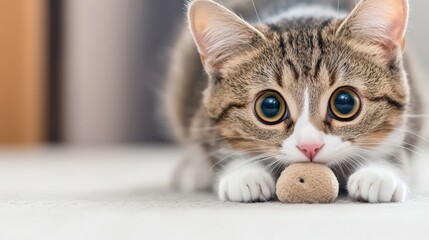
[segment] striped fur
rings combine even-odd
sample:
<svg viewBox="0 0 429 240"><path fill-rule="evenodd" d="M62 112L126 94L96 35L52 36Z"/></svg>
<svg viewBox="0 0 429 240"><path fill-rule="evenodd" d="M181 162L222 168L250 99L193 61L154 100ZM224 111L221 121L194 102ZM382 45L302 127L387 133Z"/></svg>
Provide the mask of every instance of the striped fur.
<svg viewBox="0 0 429 240"><path fill-rule="evenodd" d="M266 152L278 155L283 141L293 134L295 125L304 107L302 97L307 90L311 98L310 116L312 124L326 134L340 137L344 141L348 141L358 147L370 149L387 138L398 128L416 133L420 132L421 124L416 118L407 118L408 115L420 113L419 96L416 91L413 76L408 70L408 65L399 48L386 55L384 47L371 42L366 42L353 34L353 30L345 24L346 13L352 9L354 1L341 1L338 7L336 1L325 1L324 7L332 6L325 16L300 16L286 11L300 1L255 1L262 22L257 19L251 1L243 0L230 0L225 4L249 21L257 31L263 35L264 39L249 36L250 41L238 51L229 52L221 62L221 66L214 70L206 69L206 73L189 31L184 29L173 54L166 97L168 105L168 113L177 137L186 145L198 146L206 152L206 156L199 156L204 161L210 161L215 169L228 162L230 153L252 149L250 156ZM252 113L253 102L257 94L267 88L281 92L288 104L291 117L279 125L267 126L259 122ZM363 99L363 110L359 117L348 123L340 122L331 118L327 112L328 97L340 86L352 86L358 89ZM391 157L403 155L403 149L399 147L391 150L386 156L387 160L400 165L406 164L406 159ZM407 134L402 145L407 148L417 143L413 134ZM269 165L273 160L268 158L264 163ZM339 176L341 180L348 176ZM321 1L307 1L312 3Z"/></svg>

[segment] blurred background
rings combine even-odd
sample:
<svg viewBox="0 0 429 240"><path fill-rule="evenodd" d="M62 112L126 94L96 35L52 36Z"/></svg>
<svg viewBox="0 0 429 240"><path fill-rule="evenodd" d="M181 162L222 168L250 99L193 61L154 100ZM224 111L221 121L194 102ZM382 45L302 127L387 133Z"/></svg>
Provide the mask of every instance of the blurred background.
<svg viewBox="0 0 429 240"><path fill-rule="evenodd" d="M95 145L115 144L168 143L170 140L163 124L164 120L159 113L162 107L159 98L165 79L169 51L181 25L185 23L184 0L15 0L11 1L0 0L0 145L13 146L28 146L50 144ZM408 51L416 54L417 62L422 63L422 72L429 68L429 29L426 25L429 1L411 0L411 17L408 32Z"/></svg>
<svg viewBox="0 0 429 240"><path fill-rule="evenodd" d="M429 212L429 166L426 152L418 148L412 183L414 191L426 194L411 198L411 202L401 205L379 205L374 215L375 205L339 204L335 207L314 205L247 204L219 203L215 195L205 192L190 194L171 191L172 176L184 152L173 146L163 119L160 97L165 80L169 54L180 28L185 22L185 0L0 0L0 239L172 239L193 239L264 238L277 239L286 232L297 239L308 233L319 239L322 228L330 239L347 236L358 239L379 235L391 239L405 239L409 236L418 236L426 231ZM429 1L411 0L411 17L408 32L407 51L415 55L423 75L429 67L429 36L428 19ZM272 221L250 221L246 219L275 219ZM316 226L310 231L303 231L303 226ZM350 216L351 221L342 221L344 215ZM356 234L356 226L366 230ZM257 8L263 0L254 0ZM213 226L223 230L213 232ZM328 0L335 4L337 0ZM426 84L423 90L429 90Z"/></svg>

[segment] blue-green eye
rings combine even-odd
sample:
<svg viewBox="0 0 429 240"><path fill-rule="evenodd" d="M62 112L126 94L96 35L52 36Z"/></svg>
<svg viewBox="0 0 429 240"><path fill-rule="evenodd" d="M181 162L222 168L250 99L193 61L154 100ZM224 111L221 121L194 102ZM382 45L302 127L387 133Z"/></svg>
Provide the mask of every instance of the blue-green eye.
<svg viewBox="0 0 429 240"><path fill-rule="evenodd" d="M270 125L278 124L280 122L284 120L287 111L286 104L284 100L278 92L272 91L266 91L258 96L255 102L255 114L260 121L265 124Z"/></svg>
<svg viewBox="0 0 429 240"><path fill-rule="evenodd" d="M332 117L340 121L350 121L357 117L360 112L361 106L361 101L359 96L354 89L348 87L344 87L336 90L332 96L331 96L329 109Z"/></svg>

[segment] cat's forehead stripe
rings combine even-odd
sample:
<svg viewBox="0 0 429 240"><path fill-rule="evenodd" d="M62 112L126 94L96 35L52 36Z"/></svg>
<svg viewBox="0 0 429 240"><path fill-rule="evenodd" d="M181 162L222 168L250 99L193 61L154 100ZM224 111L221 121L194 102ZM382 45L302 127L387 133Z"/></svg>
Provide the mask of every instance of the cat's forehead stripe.
<svg viewBox="0 0 429 240"><path fill-rule="evenodd" d="M276 32L279 38L279 47L281 51L282 55L283 60L284 59L286 54L285 47L285 43L283 35L283 32L279 26L274 24L269 24L268 26L270 29L271 31Z"/></svg>
<svg viewBox="0 0 429 240"><path fill-rule="evenodd" d="M318 77L323 61L325 42L323 38L324 31L330 26L334 19L327 19L323 20L319 19L306 19L304 23L306 26L305 28L301 27L297 28L301 24L292 25L284 23L288 21L281 22L276 25L273 24L269 25L269 29L279 35L279 40L287 41L282 44L280 44L285 54L283 62L290 70L293 74L294 79L297 81L301 78L309 78L310 76L316 79Z"/></svg>

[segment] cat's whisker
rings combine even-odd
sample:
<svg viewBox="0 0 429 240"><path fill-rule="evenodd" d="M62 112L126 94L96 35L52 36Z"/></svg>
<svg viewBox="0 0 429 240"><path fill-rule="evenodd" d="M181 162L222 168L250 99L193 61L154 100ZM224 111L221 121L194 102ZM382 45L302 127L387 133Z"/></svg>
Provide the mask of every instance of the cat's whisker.
<svg viewBox="0 0 429 240"><path fill-rule="evenodd" d="M263 153L262 153L252 156L249 157L245 156L247 157L243 157L242 156L243 160L242 162L244 163L248 162L252 162L252 161L260 159L262 157L270 156L273 155L273 156L276 154L265 152Z"/></svg>
<svg viewBox="0 0 429 240"><path fill-rule="evenodd" d="M251 0L255 13L258 20L261 25L262 25L262 22L260 18L255 4L254 0Z"/></svg>
<svg viewBox="0 0 429 240"><path fill-rule="evenodd" d="M188 128L189 131L203 131L218 130L219 128L218 126L215 126L211 127L200 127L202 128L196 127Z"/></svg>
<svg viewBox="0 0 429 240"><path fill-rule="evenodd" d="M226 140L233 140L244 139L240 137L215 137L211 138L206 138L197 142L202 143L216 142Z"/></svg>
<svg viewBox="0 0 429 240"><path fill-rule="evenodd" d="M220 164L232 157L236 155L251 153L253 152L251 151L258 153L256 152L260 152L266 150L265 148L252 148L248 149L239 151L236 151L217 161L216 162L209 170L209 171L211 170ZM263 153L259 155L266 154L264 153ZM258 154L257 156L259 156Z"/></svg>
<svg viewBox="0 0 429 240"><path fill-rule="evenodd" d="M386 128L386 130L393 130L391 131L397 130L401 131L405 133L411 134L411 135L415 136L424 141L429 142L429 139L415 132L408 129L399 128L399 127L397 128Z"/></svg>
<svg viewBox="0 0 429 240"><path fill-rule="evenodd" d="M270 175L271 174L275 173L274 172L274 171L278 171L277 168L283 168L282 170L289 165L282 157L277 157L274 166L269 168ZM271 163L270 165L272 165Z"/></svg>
<svg viewBox="0 0 429 240"><path fill-rule="evenodd" d="M346 160L341 163L346 167L348 172L351 173L353 172L361 166L364 165L358 160L362 158L359 156L355 156L352 155L348 156Z"/></svg>
<svg viewBox="0 0 429 240"><path fill-rule="evenodd" d="M348 161L343 161L344 167L345 165L349 173L351 173L358 169L361 164L360 160L359 162L360 156L354 156L350 155L346 160Z"/></svg>
<svg viewBox="0 0 429 240"><path fill-rule="evenodd" d="M248 166L255 162L261 161L261 157L263 159L266 157L264 156L257 156L259 157L252 158L245 160L238 165L233 168L224 169L223 172L232 172L236 171L245 166Z"/></svg>
<svg viewBox="0 0 429 240"><path fill-rule="evenodd" d="M399 162L402 160L398 158L398 157L392 154L391 151L383 149L380 149L376 152L372 152L368 150L364 149L359 149L360 151L364 151L369 155L371 155L377 157L378 160L383 161L386 157L390 157L395 159ZM377 152L380 152L380 155L377 155Z"/></svg>
<svg viewBox="0 0 429 240"><path fill-rule="evenodd" d="M429 118L429 114L405 114L403 115L409 118Z"/></svg>
<svg viewBox="0 0 429 240"><path fill-rule="evenodd" d="M279 160L270 171L270 174L274 174L275 172L279 172L279 168L283 168L281 169L284 170L284 166L285 166L281 160Z"/></svg>
<svg viewBox="0 0 429 240"><path fill-rule="evenodd" d="M267 160L270 159L274 158L276 155L271 154L266 156L261 156L257 158L249 159L244 161L239 165L233 168L227 170L233 172L238 170L243 167L248 167L254 165L255 165L262 162Z"/></svg>
<svg viewBox="0 0 429 240"><path fill-rule="evenodd" d="M346 173L344 172L343 165L345 165L344 162L339 162L338 164L333 167L333 170L339 169L344 177L345 175L346 177Z"/></svg>
<svg viewBox="0 0 429 240"><path fill-rule="evenodd" d="M428 156L428 154L422 150L424 152L418 152L412 149L399 144L391 143L382 143L384 144L396 147L401 148L405 150L409 151L418 155L424 156ZM364 143L366 144L361 146L379 146L379 144L378 143L374 143L366 142L368 143Z"/></svg>
<svg viewBox="0 0 429 240"><path fill-rule="evenodd" d="M348 176L347 175L344 170L345 167L348 172L351 172L349 165L350 165L354 166L352 168L354 169L355 167L351 158L352 157L348 157L344 159L344 160L337 163L336 164L333 168L333 170L338 169L340 170L342 175L344 176Z"/></svg>
<svg viewBox="0 0 429 240"><path fill-rule="evenodd" d="M375 160L383 161L383 160L382 156L377 155L375 152L372 152L368 150L360 148L359 148L355 151L366 154L367 155L372 158L375 158ZM361 156L367 158L369 157L366 156Z"/></svg>
<svg viewBox="0 0 429 240"><path fill-rule="evenodd" d="M250 148L234 151L227 155L226 157L229 157L235 155L241 154L254 153L265 152L271 149L264 147L253 147L255 148ZM208 153L210 155L214 154L214 156L225 155L223 154L222 153L222 149L217 149L213 151Z"/></svg>
<svg viewBox="0 0 429 240"><path fill-rule="evenodd" d="M347 163L352 165L354 169L364 166L364 163L368 163L368 159L372 159L380 161L385 161L381 155L379 156L376 154L370 151L364 149L358 148L353 150L353 152L349 152L344 154L338 158L337 163L343 162L347 162Z"/></svg>
<svg viewBox="0 0 429 240"><path fill-rule="evenodd" d="M364 164L368 161L364 160L366 159L363 155L362 153L356 153L352 155L347 159L349 161L347 161L353 168L354 169L358 169L364 166Z"/></svg>
<svg viewBox="0 0 429 240"><path fill-rule="evenodd" d="M339 156L335 162L335 164L346 164L344 163L350 164L354 167L352 168L356 168L360 165L360 161L359 163L357 159L356 159L357 157L361 158L362 157L358 154L349 152L344 152ZM348 169L349 170L350 170L349 166ZM357 164L358 166L356 166Z"/></svg>
<svg viewBox="0 0 429 240"><path fill-rule="evenodd" d="M390 157L394 157L397 161L399 164L401 161L401 159L399 159L395 156L393 155L389 152L379 156L375 153L364 149L358 149L358 151L363 152L371 158L371 160L376 160L380 162L381 163L385 163L386 161L386 156ZM395 164L391 162L390 162L390 164Z"/></svg>
<svg viewBox="0 0 429 240"><path fill-rule="evenodd" d="M410 130L400 128L396 128L392 130L399 130L412 135L417 137L424 141L429 142L429 139L424 137L424 136L421 135Z"/></svg>
<svg viewBox="0 0 429 240"><path fill-rule="evenodd" d="M406 145L422 151L424 152L419 146L412 144L401 139L402 140L395 140L382 138L378 138L370 137L372 138L367 138L367 140L373 141L375 142L369 142L377 145L381 145L385 143L393 143L401 145ZM367 143L366 141L363 145Z"/></svg>
<svg viewBox="0 0 429 240"><path fill-rule="evenodd" d="M281 164L281 160L279 159L277 159L270 164L265 167L265 169L266 169L268 173L273 174L274 171L279 164Z"/></svg>
<svg viewBox="0 0 429 240"><path fill-rule="evenodd" d="M411 149L406 146L403 145L407 145L415 148L423 153L424 153L424 151L418 147L411 144L408 144L404 142L398 141L388 141L380 142L381 140L370 139L369 141L365 141L367 142L360 144L355 145L362 148L369 148L373 150L376 149L377 151L382 150L381 146L386 145L404 148L407 149Z"/></svg>
<svg viewBox="0 0 429 240"><path fill-rule="evenodd" d="M263 140L251 138L235 137L220 137L216 138L210 138L199 141L194 141L200 143L205 143L216 142L226 140L235 140L252 141L260 142L266 144L267 144L267 142Z"/></svg>
<svg viewBox="0 0 429 240"><path fill-rule="evenodd" d="M353 154L354 153L350 152L350 148L345 148L347 149L343 149L335 153L335 156L332 161L333 162L329 162L328 165L333 166L334 166L341 163L341 162L346 160L349 156L353 156Z"/></svg>
<svg viewBox="0 0 429 240"><path fill-rule="evenodd" d="M385 141L381 143L379 142L365 142L364 144L360 144L360 146L364 147L365 146L380 146L384 144L392 146L399 147L414 153L419 154L428 155L424 150L417 146L403 141L401 142L387 141ZM413 149L411 149L414 148L419 151L421 152L418 152ZM411 146L412 148L407 147L407 146ZM375 139L371 139L369 140L373 140ZM408 145L406 146L403 144ZM376 141L379 139L375 140Z"/></svg>
<svg viewBox="0 0 429 240"><path fill-rule="evenodd" d="M337 11L335 19L335 25L338 25L338 19L340 19L339 13L340 11L340 0L337 0ZM335 27L335 33L338 29L338 26Z"/></svg>

